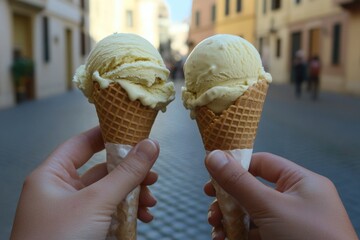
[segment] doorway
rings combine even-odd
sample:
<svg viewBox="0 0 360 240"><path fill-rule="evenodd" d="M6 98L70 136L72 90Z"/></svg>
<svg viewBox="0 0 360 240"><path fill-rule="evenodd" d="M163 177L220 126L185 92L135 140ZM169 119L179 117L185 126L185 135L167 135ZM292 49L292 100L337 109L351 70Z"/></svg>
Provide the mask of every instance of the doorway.
<svg viewBox="0 0 360 240"><path fill-rule="evenodd" d="M13 21L12 41L13 51L12 77L15 91L16 99L18 103L22 102L26 100L30 100L35 98L35 84L34 71L33 48L33 37L32 18L29 16L16 13L13 13L12 19Z"/></svg>
<svg viewBox="0 0 360 240"><path fill-rule="evenodd" d="M67 89L70 90L73 88L72 78L73 76L73 59L72 55L73 51L72 40L72 31L71 29L67 29L66 28L65 33L65 57L66 76Z"/></svg>
<svg viewBox="0 0 360 240"><path fill-rule="evenodd" d="M311 57L320 56L320 29L316 28L315 29L311 29L309 33L309 53L308 55L311 59Z"/></svg>

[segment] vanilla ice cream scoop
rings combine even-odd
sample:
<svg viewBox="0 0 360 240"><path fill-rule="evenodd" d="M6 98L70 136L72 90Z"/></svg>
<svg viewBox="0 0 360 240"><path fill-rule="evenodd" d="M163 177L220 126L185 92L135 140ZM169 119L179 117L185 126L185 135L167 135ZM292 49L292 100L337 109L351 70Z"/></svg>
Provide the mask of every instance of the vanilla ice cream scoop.
<svg viewBox="0 0 360 240"><path fill-rule="evenodd" d="M265 72L262 63L259 53L253 45L244 39L235 35L219 34L208 38L199 43L190 54L184 66L185 80L185 86L182 90L182 99L186 108L192 110L192 118L195 117L195 109L202 106L206 106L215 113L219 114L226 109L251 86L263 78L270 83L272 80L271 75Z"/></svg>
<svg viewBox="0 0 360 240"><path fill-rule="evenodd" d="M167 104L173 100L175 95L174 86L172 82L167 82L169 71L166 67L158 51L153 47L151 43L139 36L134 34L115 33L98 42L88 57L86 64L79 67L76 72L73 80L89 100L89 102L93 102L92 95L94 82L98 82L101 88L106 88L112 83L118 83L127 93L131 101L139 100L145 106L156 109L165 111Z"/></svg>

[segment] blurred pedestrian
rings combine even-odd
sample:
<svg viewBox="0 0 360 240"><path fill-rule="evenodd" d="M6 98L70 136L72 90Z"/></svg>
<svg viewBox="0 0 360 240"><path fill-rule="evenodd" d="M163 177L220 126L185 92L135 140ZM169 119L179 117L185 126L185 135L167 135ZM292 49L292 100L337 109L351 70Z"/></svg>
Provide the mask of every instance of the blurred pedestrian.
<svg viewBox="0 0 360 240"><path fill-rule="evenodd" d="M298 50L295 55L294 64L295 90L295 96L298 98L302 97L301 96L302 89L302 85L304 81L306 78L306 66L304 58L304 55L302 50Z"/></svg>
<svg viewBox="0 0 360 240"><path fill-rule="evenodd" d="M217 150L207 155L205 163L208 170L214 180L243 206L249 215L252 222L249 233L249 239L275 240L280 239L320 239L333 240L337 239L358 240L356 233L334 185L329 179L308 170L284 158L268 153L259 153L253 154L248 173L230 154ZM221 209L216 201L209 207L208 221L213 227L213 239L220 240L225 239L222 223ZM205 187L205 192L210 196L215 196L215 191L210 181ZM270 187L257 179L256 176L276 184L274 189Z"/></svg>
<svg viewBox="0 0 360 240"><path fill-rule="evenodd" d="M320 77L321 65L320 60L318 56L315 56L311 58L308 65L309 67L309 74L308 85L308 89L310 92L313 100L317 100L318 99L318 95L320 82Z"/></svg>

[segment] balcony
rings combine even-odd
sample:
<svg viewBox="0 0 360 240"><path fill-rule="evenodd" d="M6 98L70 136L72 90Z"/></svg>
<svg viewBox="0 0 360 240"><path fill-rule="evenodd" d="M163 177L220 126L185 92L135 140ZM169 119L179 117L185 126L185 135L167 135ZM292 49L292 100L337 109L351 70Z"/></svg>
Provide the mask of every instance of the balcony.
<svg viewBox="0 0 360 240"><path fill-rule="evenodd" d="M38 10L39 11L44 9L47 3L47 0L9 0L9 2L13 5L19 6L28 7L34 10Z"/></svg>
<svg viewBox="0 0 360 240"><path fill-rule="evenodd" d="M351 11L359 11L360 9L360 0L334 0L332 1L336 4L338 4L345 9Z"/></svg>

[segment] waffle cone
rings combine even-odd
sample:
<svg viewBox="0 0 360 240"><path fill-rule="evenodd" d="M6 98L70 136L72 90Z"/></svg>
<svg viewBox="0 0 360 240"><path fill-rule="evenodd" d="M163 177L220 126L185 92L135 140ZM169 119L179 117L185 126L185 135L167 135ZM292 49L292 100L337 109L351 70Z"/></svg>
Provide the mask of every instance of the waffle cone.
<svg viewBox="0 0 360 240"><path fill-rule="evenodd" d="M222 115L217 115L205 106L200 108L196 112L196 120L206 150L211 151L218 149L225 150L253 148L253 146L265 99L268 87L268 83L264 80L262 80L252 86L227 109L223 111Z"/></svg>
<svg viewBox="0 0 360 240"><path fill-rule="evenodd" d="M93 98L100 124L102 135L105 142L112 143L125 144L133 146L143 139L148 138L153 124L157 115L158 111L142 105L139 100L131 101L124 89L122 89L120 85L112 82L107 88L101 89L98 83L94 83Z"/></svg>
<svg viewBox="0 0 360 240"><path fill-rule="evenodd" d="M248 149L252 150L265 99L268 88L268 83L264 80L262 80L252 86L227 109L223 111L221 115L217 115L205 106L200 108L196 112L196 120L202 139L204 146L207 151L220 150ZM242 208L233 197L228 194L213 180L211 181L215 189L218 202L223 215L223 223L226 235L228 240L240 240L247 239L249 221L247 215Z"/></svg>
<svg viewBox="0 0 360 240"><path fill-rule="evenodd" d="M140 141L148 137L158 112L158 111L142 105L138 100L132 102L123 88L118 84L112 83L106 88L102 89L96 81L94 84L93 97L100 124L101 131L104 142L109 143L122 144L134 146ZM131 240L136 239L137 227L137 216L140 187L138 187L130 193L125 200L120 203L117 207L117 211L113 214L113 221L108 233L108 238L113 239L126 239Z"/></svg>

